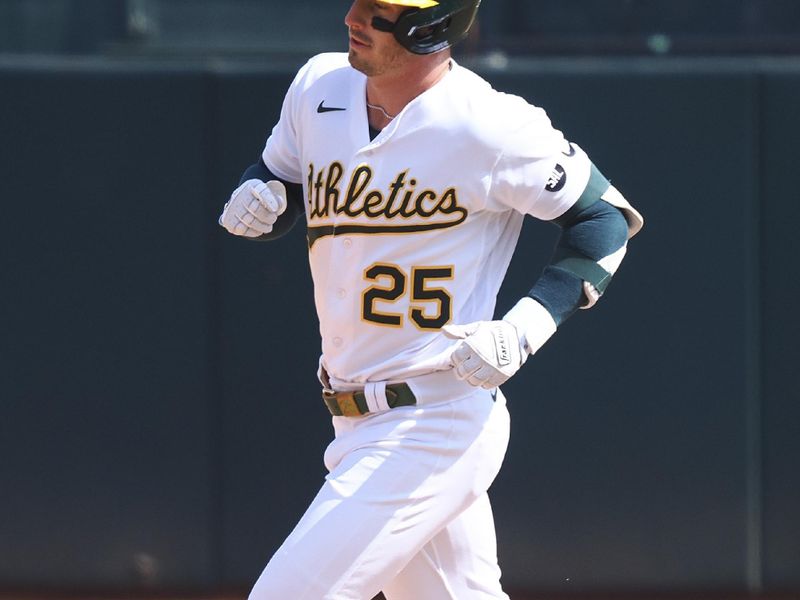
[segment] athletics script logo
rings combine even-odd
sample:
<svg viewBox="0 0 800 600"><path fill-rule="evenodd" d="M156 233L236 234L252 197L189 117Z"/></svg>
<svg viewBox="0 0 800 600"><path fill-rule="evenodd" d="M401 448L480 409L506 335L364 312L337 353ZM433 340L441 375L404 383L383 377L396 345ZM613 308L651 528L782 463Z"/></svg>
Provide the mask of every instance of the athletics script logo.
<svg viewBox="0 0 800 600"><path fill-rule="evenodd" d="M418 181L408 174L408 170L399 173L386 189L377 189L370 186L374 175L371 167L366 164L358 165L350 175L345 188L344 181L345 170L341 163L335 162L318 171L313 164L309 165L307 186L309 210L308 240L310 249L315 242L323 237L358 234L407 234L454 227L464 222L468 215L467 209L459 205L456 188L452 187L439 191L428 189L418 189ZM366 219L373 222L331 224L330 220L342 216L361 220Z"/></svg>

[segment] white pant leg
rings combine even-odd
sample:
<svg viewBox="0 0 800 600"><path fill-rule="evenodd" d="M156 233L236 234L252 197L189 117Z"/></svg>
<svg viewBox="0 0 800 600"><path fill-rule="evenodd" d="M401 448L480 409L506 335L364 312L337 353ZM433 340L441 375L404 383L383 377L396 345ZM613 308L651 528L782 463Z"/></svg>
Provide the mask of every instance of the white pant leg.
<svg viewBox="0 0 800 600"><path fill-rule="evenodd" d="M429 541L394 580L382 589L387 600L508 600L508 596L503 592L500 582L501 573L497 561L497 549L493 517L488 495L484 494L462 513Z"/></svg>
<svg viewBox="0 0 800 600"><path fill-rule="evenodd" d="M508 442L509 418L502 395L494 403L488 391L478 389L467 397L444 404L398 408L382 413L355 418L335 417L336 437L326 452L326 464L331 471L318 494L290 536L272 558L251 592L250 600L365 600L373 597L398 574L432 537L483 495L500 468Z"/></svg>

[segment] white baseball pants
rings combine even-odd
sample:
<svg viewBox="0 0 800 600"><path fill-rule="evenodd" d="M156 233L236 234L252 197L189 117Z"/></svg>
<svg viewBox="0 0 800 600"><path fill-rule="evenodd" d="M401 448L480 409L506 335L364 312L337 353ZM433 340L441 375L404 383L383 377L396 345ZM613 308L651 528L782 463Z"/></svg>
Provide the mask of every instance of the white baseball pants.
<svg viewBox="0 0 800 600"><path fill-rule="evenodd" d="M388 600L509 600L501 588L493 519L486 491L499 471L508 443L509 417L502 394L497 390L496 402L488 391L473 388L468 395L447 403L399 408L362 417L334 417L335 438L324 454L330 475L292 533L271 559L252 590L249 600L369 600L382 589Z"/></svg>

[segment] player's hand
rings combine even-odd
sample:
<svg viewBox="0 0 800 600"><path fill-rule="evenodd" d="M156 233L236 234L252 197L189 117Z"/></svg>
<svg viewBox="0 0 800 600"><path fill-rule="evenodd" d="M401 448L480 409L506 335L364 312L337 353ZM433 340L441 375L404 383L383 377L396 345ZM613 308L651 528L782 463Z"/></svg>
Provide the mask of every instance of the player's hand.
<svg viewBox="0 0 800 600"><path fill-rule="evenodd" d="M505 383L524 363L529 354L523 350L517 328L508 321L497 320L493 321L480 321L462 325L445 325L441 331L450 338L463 340L456 348L451 356L451 360L458 378L467 381L473 386L491 389Z"/></svg>
<svg viewBox="0 0 800 600"><path fill-rule="evenodd" d="M230 199L226 204L219 219L219 224L232 234L252 238L270 233L278 217L286 210L287 204L285 186L281 182L273 180L265 183L257 179L251 179L246 181L233 192Z"/></svg>

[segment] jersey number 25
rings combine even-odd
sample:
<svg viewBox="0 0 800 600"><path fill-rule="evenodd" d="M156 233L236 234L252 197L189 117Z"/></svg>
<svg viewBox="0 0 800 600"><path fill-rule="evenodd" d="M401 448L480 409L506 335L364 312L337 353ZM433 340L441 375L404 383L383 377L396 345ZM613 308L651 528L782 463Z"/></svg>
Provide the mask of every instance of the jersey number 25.
<svg viewBox="0 0 800 600"><path fill-rule="evenodd" d="M409 319L421 330L438 330L450 321L452 314L452 299L446 288L429 286L430 280L453 280L454 266L438 266L436 267L412 267L410 279L411 283L411 304L409 308ZM364 275L365 279L374 283L362 292L362 316L365 321L379 325L393 327L403 327L404 317L403 313L378 311L376 303L395 303L407 293L408 275L397 265L382 263L376 263L366 269Z"/></svg>

